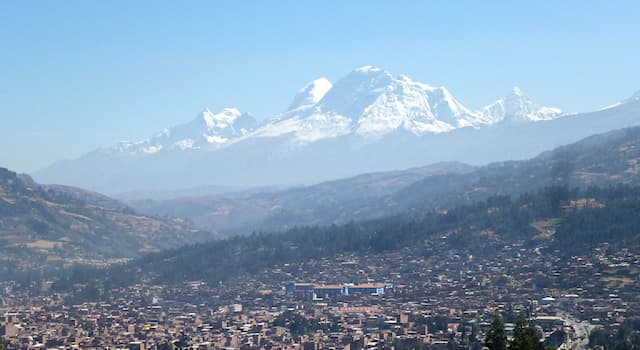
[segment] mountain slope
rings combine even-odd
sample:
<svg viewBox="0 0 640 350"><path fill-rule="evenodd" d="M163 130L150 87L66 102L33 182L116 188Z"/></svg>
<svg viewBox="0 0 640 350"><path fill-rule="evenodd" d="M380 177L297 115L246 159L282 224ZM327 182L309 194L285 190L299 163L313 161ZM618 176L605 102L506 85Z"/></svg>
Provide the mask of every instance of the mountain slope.
<svg viewBox="0 0 640 350"><path fill-rule="evenodd" d="M176 284L192 280L203 280L214 286L223 285L245 277L265 273L265 269L278 268L279 283L290 279L295 270L286 270L291 265L295 269L316 267L322 278L332 280L325 270L333 261L356 261L361 256L372 256L386 252L401 256L409 256L411 261L436 260L448 256L455 256L458 264L463 258L474 264L482 264L485 258L495 256L506 250L515 252L519 250L535 252L531 259L557 261L573 255L602 254L602 248L616 250L623 247L632 251L640 248L640 217L636 214L640 206L640 188L626 186L570 191L561 185L539 189L530 195L515 197L497 196L473 204L453 207L446 211L415 211L401 215L337 226L302 227L274 234L258 234L206 243L148 255L124 265L115 265L106 270L72 273L58 280L52 287L57 290L68 290L79 284L91 287L81 291L77 296L97 298L108 290L138 283L143 280L156 284ZM400 267L403 274L411 274L415 269ZM540 225L545 225L545 235L540 234ZM591 280L592 276L585 275L584 284ZM398 267L397 260L387 261ZM349 259L334 259L341 255Z"/></svg>
<svg viewBox="0 0 640 350"><path fill-rule="evenodd" d="M107 148L101 151L115 156L122 155L135 155L154 154L160 152L197 150L209 150L214 149L223 145L234 139L246 134L255 129L258 123L251 115L241 112L235 108L226 108L216 114L207 109L203 110L195 119L188 123L164 130L159 134L146 140L135 142L122 142L112 147Z"/></svg>
<svg viewBox="0 0 640 350"><path fill-rule="evenodd" d="M0 249L2 256L0 271L6 272L10 269L20 270L38 266L45 261L65 263L133 257L142 253L170 248L213 237L210 233L197 229L180 219L160 219L142 215L123 205L104 196L75 188L40 186L24 175L20 175L0 167Z"/></svg>
<svg viewBox="0 0 640 350"><path fill-rule="evenodd" d="M321 183L313 186L301 187L279 191L264 192L242 197L214 196L185 197L166 200L135 200L126 202L141 212L155 215L187 218L198 226L226 234L244 234L254 231L270 231L286 229L293 226L337 224L357 220L383 216L398 210L384 198L409 185L426 177L446 174L460 174L472 171L473 167L458 163L439 163L428 166L399 171L365 174L350 178Z"/></svg>
<svg viewBox="0 0 640 350"><path fill-rule="evenodd" d="M276 119L283 119L287 118L287 114L291 114L309 109L319 102L333 86L331 82L325 78L320 78L306 84L303 88L302 87L294 97L287 111L283 115L279 115Z"/></svg>
<svg viewBox="0 0 640 350"><path fill-rule="evenodd" d="M593 185L604 186L619 183L640 186L640 126L590 137L576 143L564 146L545 152L530 160L493 163L482 167L474 167L453 163L445 163L389 173L375 173L288 190L257 194L240 198L227 198L220 196L181 198L164 201L141 200L128 203L137 209L150 214L187 218L199 226L229 234L279 230L301 225L324 225L376 218L417 208L446 208L456 205L481 200L493 195L516 195L546 186L563 185L585 187Z"/></svg>
<svg viewBox="0 0 640 350"><path fill-rule="evenodd" d="M440 207L483 199L492 195L514 195L534 190L541 187L555 185L566 185L570 187L606 186L615 184L640 185L640 127L633 127L591 136L573 144L562 146L525 161L513 161L494 163L465 174L455 174L447 177L436 176L424 179L409 186L393 195L395 201L403 203L406 208L417 206L436 206Z"/></svg>
<svg viewBox="0 0 640 350"><path fill-rule="evenodd" d="M517 87L514 87L511 93L505 97L482 109L482 113L490 118L494 123L501 122L531 122L549 120L557 118L561 116L561 112L558 108L544 107L539 105L534 102Z"/></svg>

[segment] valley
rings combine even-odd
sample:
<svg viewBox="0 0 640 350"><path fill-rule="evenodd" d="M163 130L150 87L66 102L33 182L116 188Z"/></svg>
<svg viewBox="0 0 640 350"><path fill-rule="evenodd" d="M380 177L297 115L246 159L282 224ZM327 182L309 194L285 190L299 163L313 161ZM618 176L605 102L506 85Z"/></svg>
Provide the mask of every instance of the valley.
<svg viewBox="0 0 640 350"><path fill-rule="evenodd" d="M640 46L638 42L640 2L528 1L160 1L26 1L0 2L0 350L640 350Z"/></svg>
<svg viewBox="0 0 640 350"><path fill-rule="evenodd" d="M219 195L196 197L181 197L168 200L129 200L125 202L137 210L145 214L185 218L202 228L214 230L225 235L284 230L297 226L342 224L352 221L373 219L417 209L445 209L452 206L471 203L495 194L516 195L542 187L560 184L572 187L606 186L616 184L639 185L638 166L640 159L640 128L630 128L593 136L572 144L559 147L527 160L501 162L475 167L459 163L440 163L401 171L374 173L292 189L266 191L239 196Z"/></svg>
<svg viewBox="0 0 640 350"><path fill-rule="evenodd" d="M65 348L144 347L160 349L191 345L206 348L263 348L280 349L316 346L324 348L482 349L495 313L503 316L508 333L518 326L518 317L525 317L544 346L578 349L614 344L610 334L635 331L634 315L639 311L637 280L640 273L640 191L637 167L640 156L640 127L634 127L592 136L522 161L497 162L482 166L445 162L399 171L371 173L309 186L162 200L119 200L75 187L37 184L27 176L3 169L1 186L4 265L0 303L5 344L12 350L24 345Z"/></svg>

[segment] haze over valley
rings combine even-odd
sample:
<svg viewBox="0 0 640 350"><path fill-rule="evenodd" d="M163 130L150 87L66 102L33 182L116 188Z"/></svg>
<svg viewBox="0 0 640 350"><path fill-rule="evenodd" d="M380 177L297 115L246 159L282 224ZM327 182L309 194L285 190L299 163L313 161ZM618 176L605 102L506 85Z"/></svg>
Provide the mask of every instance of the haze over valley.
<svg viewBox="0 0 640 350"><path fill-rule="evenodd" d="M432 2L404 1L242 2L59 1L31 3L27 1L0 3L0 330L0 350L75 349L180 350L639 350L640 342L640 45L634 45L640 32L639 2Z"/></svg>

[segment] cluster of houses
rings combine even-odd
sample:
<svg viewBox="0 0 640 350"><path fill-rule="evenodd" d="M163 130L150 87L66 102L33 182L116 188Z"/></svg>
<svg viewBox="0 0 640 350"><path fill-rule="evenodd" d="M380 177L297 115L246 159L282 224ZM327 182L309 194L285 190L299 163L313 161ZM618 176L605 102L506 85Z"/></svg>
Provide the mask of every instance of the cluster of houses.
<svg viewBox="0 0 640 350"><path fill-rule="evenodd" d="M335 297L361 294L372 295L384 295L386 291L393 289L393 284L389 283L376 283L356 284L352 283L334 284L300 283L293 282L286 285L286 291L287 295L305 299L317 300L326 297Z"/></svg>
<svg viewBox="0 0 640 350"><path fill-rule="evenodd" d="M519 313L525 315L536 328L541 339L555 342L548 345L588 347L588 332L598 326L615 331L626 319L640 316L640 253L626 249L613 250L604 245L586 256L551 255L516 244L505 245L483 256L469 249L443 252L445 245L439 240L432 240L401 251L368 255L348 254L273 267L252 275L240 275L229 281L219 282L192 281L179 285L140 284L112 291L103 300L72 305L66 302L68 295L47 291L46 285L32 288L20 288L13 282L0 282L0 332L6 349L309 349L373 349L428 346L435 349L480 350L493 315L499 312L505 320L510 332Z"/></svg>

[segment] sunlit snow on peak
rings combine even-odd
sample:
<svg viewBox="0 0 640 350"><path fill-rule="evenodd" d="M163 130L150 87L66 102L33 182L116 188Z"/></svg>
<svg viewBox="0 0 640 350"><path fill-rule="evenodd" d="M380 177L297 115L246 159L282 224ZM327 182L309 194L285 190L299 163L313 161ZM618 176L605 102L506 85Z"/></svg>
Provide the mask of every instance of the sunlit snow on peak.
<svg viewBox="0 0 640 350"><path fill-rule="evenodd" d="M333 86L331 82L327 79L323 77L312 81L308 83L302 88L298 91L288 109L288 111L296 110L306 108L311 106L315 104L320 101Z"/></svg>
<svg viewBox="0 0 640 350"><path fill-rule="evenodd" d="M374 66L370 65L366 65L356 69L355 71L360 73L364 73L381 72L382 70L381 68Z"/></svg>
<svg viewBox="0 0 640 350"><path fill-rule="evenodd" d="M506 122L535 122L555 119L562 116L561 110L557 108L541 106L532 101L520 88L516 86L512 90L510 94L483 108L481 113L491 120L491 123Z"/></svg>
<svg viewBox="0 0 640 350"><path fill-rule="evenodd" d="M202 114L205 122L208 128L224 128L229 127L239 116L240 118L241 112L236 108L224 108L220 113L216 114L212 113L209 109L205 109Z"/></svg>
<svg viewBox="0 0 640 350"><path fill-rule="evenodd" d="M109 151L134 155L139 154L151 155L161 152L177 150L181 151L216 148L226 145L229 141L247 134L256 128L258 122L250 115L241 113L237 108L223 108L220 112L215 113L206 108L194 119L190 122L165 129L154 137L142 141L130 142L122 142L115 146L110 148Z"/></svg>
<svg viewBox="0 0 640 350"><path fill-rule="evenodd" d="M404 75L395 76L378 67L367 65L354 70L332 84L327 78L318 78L306 84L297 92L288 108L283 112L270 118L260 126L250 115L241 113L237 108L225 108L215 113L206 108L191 122L168 129L154 137L143 141L120 144L111 149L117 152L133 154L139 153L150 154L175 150L217 149L230 146L253 138L282 138L298 144L307 144L321 140L352 135L362 139L378 139L395 131L405 131L418 136L450 132L457 129L469 127L477 129L505 122L535 122L554 119L563 116L559 109L536 104L518 87L513 87L508 95L477 111L470 110L457 100L451 92L443 86L437 87L415 81ZM627 101L640 100L639 92Z"/></svg>
<svg viewBox="0 0 640 350"><path fill-rule="evenodd" d="M524 92L517 86L514 86L512 89L512 94L516 96L525 96Z"/></svg>
<svg viewBox="0 0 640 350"><path fill-rule="evenodd" d="M306 85L303 89L298 92L301 93L306 93L310 97L309 102L316 103L321 100L324 96L333 86L331 82L327 78L322 77L311 82Z"/></svg>

